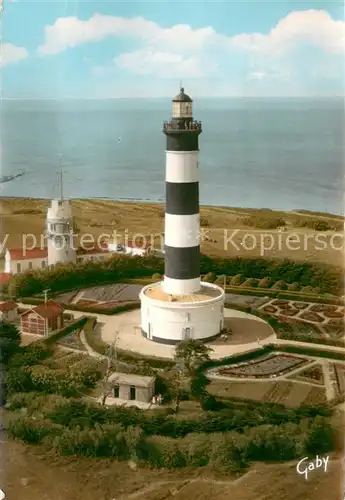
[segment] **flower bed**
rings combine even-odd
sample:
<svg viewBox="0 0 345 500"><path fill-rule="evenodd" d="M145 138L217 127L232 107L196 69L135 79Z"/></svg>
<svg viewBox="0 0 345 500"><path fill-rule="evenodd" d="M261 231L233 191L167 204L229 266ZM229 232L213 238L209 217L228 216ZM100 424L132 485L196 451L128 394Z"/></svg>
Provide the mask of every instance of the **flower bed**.
<svg viewBox="0 0 345 500"><path fill-rule="evenodd" d="M289 300L281 299L277 299L275 300L270 304L272 305L281 307L285 305L289 305L290 301Z"/></svg>
<svg viewBox="0 0 345 500"><path fill-rule="evenodd" d="M306 359L290 355L279 355L272 355L263 359L236 366L226 367L219 370L218 373L222 375L238 377L248 377L261 378L268 377L273 375L277 376L287 372L296 367L302 365L308 361Z"/></svg>
<svg viewBox="0 0 345 500"><path fill-rule="evenodd" d="M335 364L334 363L334 367L337 385L338 394L340 395L344 395L345 393L345 368L343 365Z"/></svg>
<svg viewBox="0 0 345 500"><path fill-rule="evenodd" d="M339 311L324 311L324 313L323 313L326 318L344 318L344 313Z"/></svg>
<svg viewBox="0 0 345 500"><path fill-rule="evenodd" d="M298 310L303 310L307 308L309 304L308 303L298 302L292 302L292 306L295 308L300 309Z"/></svg>
<svg viewBox="0 0 345 500"><path fill-rule="evenodd" d="M331 311L335 311L337 310L337 306L333 306L325 304L315 304L311 306L309 310L313 312L319 312L319 313Z"/></svg>
<svg viewBox="0 0 345 500"><path fill-rule="evenodd" d="M303 312L300 316L300 318L306 320L306 321L310 321L318 323L321 323L325 321L325 319L317 313L313 312L305 311L307 312Z"/></svg>
<svg viewBox="0 0 345 500"><path fill-rule="evenodd" d="M275 307L271 305L269 305L265 306L262 310L264 310L262 311L269 314L273 314L278 313L278 309Z"/></svg>
<svg viewBox="0 0 345 500"><path fill-rule="evenodd" d="M324 376L322 368L323 367L319 365L315 365L303 371L298 373L294 378L309 381L320 384L320 385L324 385Z"/></svg>
<svg viewBox="0 0 345 500"><path fill-rule="evenodd" d="M344 328L341 326L336 325L332 325L328 324L328 325L323 326L324 331L332 338L343 338L345 335Z"/></svg>
<svg viewBox="0 0 345 500"><path fill-rule="evenodd" d="M100 303L98 301L86 299L82 299L78 301L77 300L76 306L81 307L87 307L87 308L91 306L96 306Z"/></svg>
<svg viewBox="0 0 345 500"><path fill-rule="evenodd" d="M93 305L89 306L91 307L89 308L96 307L101 310L102 309L106 310L113 309L121 305L122 306L126 306L137 302L137 300L133 300L125 301L126 302L114 300L112 301L101 303L97 303Z"/></svg>
<svg viewBox="0 0 345 500"><path fill-rule="evenodd" d="M300 311L297 309L295 309L291 307L292 308L287 308L282 310L281 313L281 315L290 316L294 316Z"/></svg>

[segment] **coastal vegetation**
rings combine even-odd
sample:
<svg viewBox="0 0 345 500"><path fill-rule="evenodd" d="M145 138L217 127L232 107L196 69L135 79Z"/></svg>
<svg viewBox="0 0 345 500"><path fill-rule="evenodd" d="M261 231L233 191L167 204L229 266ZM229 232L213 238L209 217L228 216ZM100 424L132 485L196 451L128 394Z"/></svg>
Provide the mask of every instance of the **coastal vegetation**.
<svg viewBox="0 0 345 500"><path fill-rule="evenodd" d="M245 280L251 279L250 286L259 289L263 279L265 293L268 286L274 286L275 291L288 290L291 284L291 292L300 287L304 293L317 292L323 294L342 295L344 290L343 274L341 269L331 265L308 262L295 262L287 259L283 260L273 259L241 257L222 259L201 254L201 274L206 274L208 282L220 275L226 275L230 286L244 285ZM58 292L110 283L119 282L134 278L143 277L152 280L153 273L164 274L164 262L161 258L154 256L139 257L137 256L115 255L106 260L64 265L58 265L53 269L45 269L30 271L12 276L9 282L7 291L11 297L21 297L30 296L40 293L47 287L53 292Z"/></svg>
<svg viewBox="0 0 345 500"><path fill-rule="evenodd" d="M196 345L181 346L176 354L178 359L184 359L192 397L201 400L203 411L198 417L179 419L171 408L161 408L158 413L129 408L114 407L108 408L86 401L82 397L101 375L88 360L60 369L43 363L52 354L41 345L23 348L8 362L6 376L7 409L13 414L8 423L8 435L15 439L20 439L29 444L43 443L63 455L73 454L92 457L110 457L119 460L135 460L139 465L157 468L173 468L209 466L217 470L239 471L245 469L251 461L264 460L287 460L297 458L306 453L329 452L335 448L334 433L328 420L332 413L331 409L324 405L307 408L286 409L280 405L270 404L238 407L230 401L221 403L208 395L205 389L208 382L203 375L204 366L210 364L208 353ZM175 394L174 382L165 382L166 391ZM19 409L25 409L25 415L18 414ZM17 375L15 382L13 375L15 369Z"/></svg>

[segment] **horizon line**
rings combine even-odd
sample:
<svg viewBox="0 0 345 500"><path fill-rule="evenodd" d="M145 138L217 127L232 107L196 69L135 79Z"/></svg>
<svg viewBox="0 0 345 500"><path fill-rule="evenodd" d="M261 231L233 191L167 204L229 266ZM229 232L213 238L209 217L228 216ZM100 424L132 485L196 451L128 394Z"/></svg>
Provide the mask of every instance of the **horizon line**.
<svg viewBox="0 0 345 500"><path fill-rule="evenodd" d="M148 99L152 100L167 99L172 99L172 95L168 96L155 97L143 96L135 96L119 97L115 96L109 97L70 97L72 96L64 97L1 97L0 101L21 101L36 100L34 101L47 100L61 101L68 100L80 100L78 101L87 100L133 100L137 99L139 100ZM321 95L299 96L259 96L234 95L224 96L214 96L200 95L194 98L197 99L345 99L345 95Z"/></svg>

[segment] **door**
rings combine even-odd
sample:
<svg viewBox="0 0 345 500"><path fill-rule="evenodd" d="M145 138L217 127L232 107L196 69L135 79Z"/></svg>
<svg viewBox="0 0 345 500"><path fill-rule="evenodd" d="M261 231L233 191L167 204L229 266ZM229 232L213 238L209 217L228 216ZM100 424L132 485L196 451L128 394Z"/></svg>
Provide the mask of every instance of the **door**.
<svg viewBox="0 0 345 500"><path fill-rule="evenodd" d="M185 328L184 329L184 340L189 340L191 337L191 328L187 327Z"/></svg>
<svg viewBox="0 0 345 500"><path fill-rule="evenodd" d="M130 389L130 400L136 400L136 388L133 386L131 386Z"/></svg>
<svg viewBox="0 0 345 500"><path fill-rule="evenodd" d="M115 398L119 398L119 386L115 386L114 389L114 396Z"/></svg>

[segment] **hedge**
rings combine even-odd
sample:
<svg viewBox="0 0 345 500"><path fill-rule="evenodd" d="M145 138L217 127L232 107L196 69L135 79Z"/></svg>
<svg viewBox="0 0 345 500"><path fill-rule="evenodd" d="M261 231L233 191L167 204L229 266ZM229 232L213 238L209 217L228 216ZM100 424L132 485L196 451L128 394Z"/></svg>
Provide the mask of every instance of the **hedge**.
<svg viewBox="0 0 345 500"><path fill-rule="evenodd" d="M80 318L79 318L70 325L60 330L46 338L42 341L43 340L40 341L48 346L56 342L67 335L76 330L78 330L82 329L88 320L88 318L86 317L82 317Z"/></svg>
<svg viewBox="0 0 345 500"><path fill-rule="evenodd" d="M142 302L138 301L134 301L132 302L120 303L116 306L110 309L100 307L80 306L73 304L58 303L66 310L91 313L97 314L112 315L140 308ZM39 298L35 297L26 297L21 300L22 304L33 305L44 303L44 299Z"/></svg>
<svg viewBox="0 0 345 500"><path fill-rule="evenodd" d="M238 295L261 296L265 297L291 300L309 302L322 303L336 305L345 305L345 300L341 298L336 297L332 298L325 296L314 294L306 294L299 291L285 291L269 289L266 288L262 289L256 287L232 286L227 286L225 290L226 293L234 294Z"/></svg>
<svg viewBox="0 0 345 500"><path fill-rule="evenodd" d="M115 255L106 260L56 266L52 269L38 270L13 275L9 281L8 292L12 297L31 296L41 292L48 286L54 292L122 282L129 279L144 278L148 279L155 273L163 274L164 270L164 260L154 256L143 257L120 255ZM239 257L225 259L207 256L202 254L200 258L200 274L214 273L216 275L224 274L230 276L241 275L247 278L255 278L260 279L269 277L274 281L280 280L289 283L297 282L301 287L305 286L320 287L320 292L342 295L344 290L343 273L341 268L322 263L298 262L287 259L282 260L274 259Z"/></svg>
<svg viewBox="0 0 345 500"><path fill-rule="evenodd" d="M340 339L336 339L317 337L294 333L285 332L277 331L278 338L292 341L296 341L308 343L328 345L337 347L341 347L345 348L345 341Z"/></svg>

